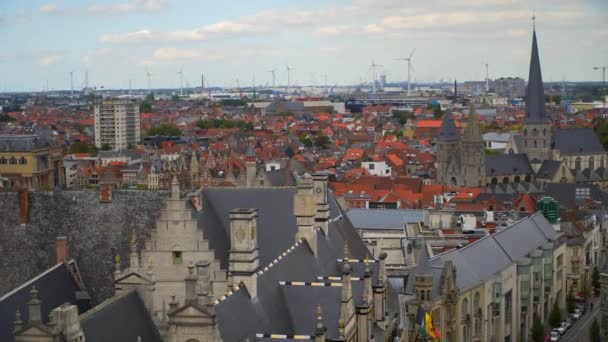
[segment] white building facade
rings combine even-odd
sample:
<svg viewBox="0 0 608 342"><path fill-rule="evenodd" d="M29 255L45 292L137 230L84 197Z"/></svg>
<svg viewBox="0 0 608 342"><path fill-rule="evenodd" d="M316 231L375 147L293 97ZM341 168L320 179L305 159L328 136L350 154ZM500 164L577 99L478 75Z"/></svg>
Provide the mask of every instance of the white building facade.
<svg viewBox="0 0 608 342"><path fill-rule="evenodd" d="M96 147L101 148L106 145L115 151L119 151L124 150L140 141L140 121L139 104L131 100L125 99L105 99L95 103L94 108L95 132L95 143Z"/></svg>

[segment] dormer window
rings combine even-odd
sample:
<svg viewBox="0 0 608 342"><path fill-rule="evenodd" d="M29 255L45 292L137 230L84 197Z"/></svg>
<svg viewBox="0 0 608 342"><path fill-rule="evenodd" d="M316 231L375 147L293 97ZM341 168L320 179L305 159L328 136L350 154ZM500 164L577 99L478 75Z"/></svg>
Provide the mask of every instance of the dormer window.
<svg viewBox="0 0 608 342"><path fill-rule="evenodd" d="M183 262L182 256L182 252L180 251L174 251L173 254L173 264L182 264Z"/></svg>

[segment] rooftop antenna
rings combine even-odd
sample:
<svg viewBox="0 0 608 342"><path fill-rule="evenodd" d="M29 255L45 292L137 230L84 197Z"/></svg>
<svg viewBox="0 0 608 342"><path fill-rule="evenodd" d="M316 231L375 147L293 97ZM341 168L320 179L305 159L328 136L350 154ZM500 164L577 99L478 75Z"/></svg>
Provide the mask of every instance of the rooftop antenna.
<svg viewBox="0 0 608 342"><path fill-rule="evenodd" d="M179 75L180 79L180 96L183 96L183 68L179 68L181 69L176 73Z"/></svg>
<svg viewBox="0 0 608 342"><path fill-rule="evenodd" d="M408 97L411 96L411 70L412 68L411 63L412 57L415 51L415 49L413 49L408 58L400 58L397 60L406 61L408 62L408 78L407 95Z"/></svg>
<svg viewBox="0 0 608 342"><path fill-rule="evenodd" d="M289 93L290 87L290 86L291 78L290 80L291 75L291 71L294 70L293 68L289 67L290 66L286 64L287 80L287 93Z"/></svg>

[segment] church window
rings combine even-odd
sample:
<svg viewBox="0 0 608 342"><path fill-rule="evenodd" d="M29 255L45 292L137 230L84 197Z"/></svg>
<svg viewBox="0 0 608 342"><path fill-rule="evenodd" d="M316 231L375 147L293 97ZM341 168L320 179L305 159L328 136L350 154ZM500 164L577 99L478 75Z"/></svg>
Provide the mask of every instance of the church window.
<svg viewBox="0 0 608 342"><path fill-rule="evenodd" d="M503 184L508 184L510 180L509 179L508 177L504 177L503 180Z"/></svg>
<svg viewBox="0 0 608 342"><path fill-rule="evenodd" d="M575 161L575 170L580 171L581 169L581 164L582 162L580 157L577 157Z"/></svg>
<svg viewBox="0 0 608 342"><path fill-rule="evenodd" d="M462 303L461 310L462 314L462 318L465 319L467 314L468 314L468 300L465 298Z"/></svg>
<svg viewBox="0 0 608 342"><path fill-rule="evenodd" d="M492 185L493 184L497 184L498 183L498 179L495 177L494 176L491 180Z"/></svg>
<svg viewBox="0 0 608 342"><path fill-rule="evenodd" d="M537 136L538 135L538 131L535 127L535 129L533 129L532 134L532 136Z"/></svg>
<svg viewBox="0 0 608 342"><path fill-rule="evenodd" d="M452 185L457 185L457 181L455 177L452 177L451 179Z"/></svg>
<svg viewBox="0 0 608 342"><path fill-rule="evenodd" d="M594 165L595 167L594 163L594 159L593 157L589 157L588 162L588 166L590 170L595 170Z"/></svg>
<svg viewBox="0 0 608 342"><path fill-rule="evenodd" d="M182 264L183 262L182 256L182 252L180 251L174 251L173 254L173 264Z"/></svg>
<svg viewBox="0 0 608 342"><path fill-rule="evenodd" d="M521 181L521 180L520 176L515 176L514 181L516 183L520 183Z"/></svg>
<svg viewBox="0 0 608 342"><path fill-rule="evenodd" d="M476 292L474 296L473 306L476 311L480 306L480 293L478 292Z"/></svg>
<svg viewBox="0 0 608 342"><path fill-rule="evenodd" d="M10 164L13 165L17 164L17 159L15 157L11 157L10 160Z"/></svg>
<svg viewBox="0 0 608 342"><path fill-rule="evenodd" d="M525 182L530 182L531 180L531 176L530 175L526 175L525 178Z"/></svg>

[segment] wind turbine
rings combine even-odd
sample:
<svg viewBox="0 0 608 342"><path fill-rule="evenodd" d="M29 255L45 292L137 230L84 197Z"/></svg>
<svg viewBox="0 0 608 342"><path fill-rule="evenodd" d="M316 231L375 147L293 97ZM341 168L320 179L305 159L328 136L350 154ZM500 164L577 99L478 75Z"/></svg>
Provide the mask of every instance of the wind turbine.
<svg viewBox="0 0 608 342"><path fill-rule="evenodd" d="M373 89L373 94L377 93L376 92L376 75L377 77L376 69L377 67L381 67L381 65L379 65L375 64L374 60L370 56L371 61L371 65L369 70L368 68L368 73L370 69L371 71L372 69L373 83L372 81Z"/></svg>
<svg viewBox="0 0 608 342"><path fill-rule="evenodd" d="M183 68L179 68L181 69L176 73L180 76L180 96L183 96Z"/></svg>
<svg viewBox="0 0 608 342"><path fill-rule="evenodd" d="M275 75L276 77L275 72L277 70L273 69L268 71L268 72L272 74L272 86L274 89L276 84L275 82L275 78L276 80Z"/></svg>
<svg viewBox="0 0 608 342"><path fill-rule="evenodd" d="M408 63L408 81L407 92L407 96L411 96L411 60L413 55L415 51L415 48L410 54L408 58L400 58L396 60L407 61Z"/></svg>
<svg viewBox="0 0 608 342"><path fill-rule="evenodd" d="M295 69L288 67L290 66L286 64L287 80L287 93L289 93L290 85L290 81L291 71Z"/></svg>

